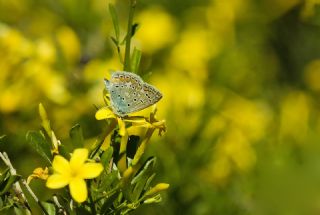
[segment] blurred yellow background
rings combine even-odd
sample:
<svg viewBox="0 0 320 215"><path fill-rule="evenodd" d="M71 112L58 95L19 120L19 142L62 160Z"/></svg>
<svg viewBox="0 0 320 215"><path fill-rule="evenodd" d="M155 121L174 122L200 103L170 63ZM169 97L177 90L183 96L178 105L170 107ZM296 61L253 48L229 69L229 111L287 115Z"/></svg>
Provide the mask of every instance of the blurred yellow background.
<svg viewBox="0 0 320 215"><path fill-rule="evenodd" d="M166 214L170 215L185 214L196 215L227 214L320 214L320 0L314 0L178 0L174 1L166 0L154 1L138 0L135 20L140 25L132 44L143 51L139 74L148 82L160 89L164 96L158 104L159 118L166 118L168 130L164 137L154 137L147 154L158 157L158 180L170 183L170 189L165 193L163 202L159 205L144 206L134 214ZM102 79L109 75L110 70L121 70L122 66L110 38L114 33L107 3L115 4L120 18L122 37L124 37L128 12L128 1L94 0L23 0L0 1L0 136L6 134L0 145L1 152L6 150L22 176L27 176L36 167L37 158L26 142L25 135L28 130L37 130L40 126L37 108L40 101L45 105L56 133L62 141L67 138L69 129L77 122L83 127L85 138L92 139L102 131L102 124L94 119L95 105L99 107L103 105L102 91L104 87Z"/></svg>

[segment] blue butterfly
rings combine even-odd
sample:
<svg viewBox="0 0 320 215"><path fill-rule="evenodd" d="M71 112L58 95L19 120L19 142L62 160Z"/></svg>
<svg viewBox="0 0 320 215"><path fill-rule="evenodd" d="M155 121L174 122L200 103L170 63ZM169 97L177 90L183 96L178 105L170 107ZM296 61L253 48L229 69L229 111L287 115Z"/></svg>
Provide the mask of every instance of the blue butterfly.
<svg viewBox="0 0 320 215"><path fill-rule="evenodd" d="M139 76L133 73L129 72L122 71L119 71L112 73L110 80L104 79L106 88L110 94L111 107L114 113L122 117L126 115L146 108L158 102L162 97L161 92L153 86L144 82Z"/></svg>

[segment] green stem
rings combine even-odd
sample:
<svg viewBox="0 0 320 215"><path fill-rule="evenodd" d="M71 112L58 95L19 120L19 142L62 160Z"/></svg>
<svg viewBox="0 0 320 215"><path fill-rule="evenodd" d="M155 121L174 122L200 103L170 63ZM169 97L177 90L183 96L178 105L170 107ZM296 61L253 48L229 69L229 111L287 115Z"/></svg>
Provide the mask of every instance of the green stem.
<svg viewBox="0 0 320 215"><path fill-rule="evenodd" d="M138 148L135 155L134 156L134 157L131 164L133 166L137 165L141 157L145 151L148 143L155 129L153 128L149 128L146 133L145 137L142 142L140 146Z"/></svg>
<svg viewBox="0 0 320 215"><path fill-rule="evenodd" d="M96 212L95 205L94 201L92 197L92 193L90 192L92 189L90 189L89 194L90 204L89 202L92 214L98 214ZM88 184L90 188L91 188L91 183L89 180Z"/></svg>
<svg viewBox="0 0 320 215"><path fill-rule="evenodd" d="M103 143L105 138L113 131L117 124L117 121L116 120L112 120L106 131L104 132L102 137L100 137L97 143L92 147L93 151L90 156L90 158L93 158L99 150Z"/></svg>
<svg viewBox="0 0 320 215"><path fill-rule="evenodd" d="M127 33L126 40L125 53L124 66L124 70L126 71L130 71L130 50L131 46L132 30L133 20L136 3L136 0L130 0L130 8L128 22Z"/></svg>

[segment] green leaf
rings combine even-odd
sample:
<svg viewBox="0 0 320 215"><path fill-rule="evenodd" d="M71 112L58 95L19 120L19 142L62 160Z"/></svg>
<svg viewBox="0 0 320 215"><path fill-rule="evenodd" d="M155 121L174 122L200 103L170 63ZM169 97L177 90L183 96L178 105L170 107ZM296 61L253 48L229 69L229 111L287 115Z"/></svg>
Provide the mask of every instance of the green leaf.
<svg viewBox="0 0 320 215"><path fill-rule="evenodd" d="M16 207L12 208L14 209L14 214L17 215L24 215L28 214L27 209L25 208Z"/></svg>
<svg viewBox="0 0 320 215"><path fill-rule="evenodd" d="M8 168L7 168L1 173L0 178L0 187L2 183L10 176L10 171L9 173L10 169Z"/></svg>
<svg viewBox="0 0 320 215"><path fill-rule="evenodd" d="M2 203L0 209L0 214L10 214L9 211L9 209L13 208L15 204L15 203L11 198L9 199L1 200Z"/></svg>
<svg viewBox="0 0 320 215"><path fill-rule="evenodd" d="M71 150L64 145L60 145L58 150L60 155L67 159L68 160L70 159L71 155L70 156Z"/></svg>
<svg viewBox="0 0 320 215"><path fill-rule="evenodd" d="M145 163L141 168L136 176L135 176L131 182L132 186L132 191L130 195L132 201L137 201L145 190L147 190L147 189L155 175L154 170L156 159L155 157L151 157L150 159L145 162Z"/></svg>
<svg viewBox="0 0 320 215"><path fill-rule="evenodd" d="M134 23L131 28L132 33L131 36L132 38L134 36L138 29L139 25L138 23Z"/></svg>
<svg viewBox="0 0 320 215"><path fill-rule="evenodd" d="M56 215L57 213L56 214L56 209L54 204L45 202L41 202L41 203L44 207L46 211L49 215Z"/></svg>
<svg viewBox="0 0 320 215"><path fill-rule="evenodd" d="M139 65L140 65L141 55L142 55L140 50L136 49L136 46L133 51L131 62L131 71L134 73L138 73Z"/></svg>
<svg viewBox="0 0 320 215"><path fill-rule="evenodd" d="M77 214L86 215L92 215L93 213L88 210L90 210L89 207L88 207L81 205L78 207L76 207L75 212L75 214L79 215Z"/></svg>
<svg viewBox="0 0 320 215"><path fill-rule="evenodd" d="M43 135L39 132L33 131L29 131L26 136L27 140L32 147L50 164L51 164L52 156L50 148L50 145L46 140Z"/></svg>
<svg viewBox="0 0 320 215"><path fill-rule="evenodd" d="M119 41L120 31L118 18L115 7L111 4L109 4L109 12L111 16L115 32L116 40Z"/></svg>
<svg viewBox="0 0 320 215"><path fill-rule="evenodd" d="M105 175L103 178L98 190L99 192L103 192L111 189L111 185L118 180L119 180L118 177L118 171L113 171L110 173Z"/></svg>
<svg viewBox="0 0 320 215"><path fill-rule="evenodd" d="M157 173L153 173L147 180L144 186L144 190L149 190L147 189L151 186L150 185L156 174Z"/></svg>
<svg viewBox="0 0 320 215"><path fill-rule="evenodd" d="M46 111L43 105L42 104L41 102L39 105L39 114L41 118L42 122L41 124L44 129L49 137L51 137L52 132L49 119L48 118Z"/></svg>
<svg viewBox="0 0 320 215"><path fill-rule="evenodd" d="M119 45L119 43L117 39L112 36L110 37L112 41L115 45L117 48Z"/></svg>
<svg viewBox="0 0 320 215"><path fill-rule="evenodd" d="M137 174L133 179L131 183L133 184L138 182L143 176L144 178L144 175L153 170L156 162L156 158L154 157L150 157L143 165L140 169Z"/></svg>
<svg viewBox="0 0 320 215"><path fill-rule="evenodd" d="M101 162L106 170L109 168L109 164L113 154L113 147L110 146L106 151L104 151L101 157Z"/></svg>
<svg viewBox="0 0 320 215"><path fill-rule="evenodd" d="M72 143L75 149L76 148L83 148L84 146L84 142L83 133L80 125L78 124L76 124L76 125L72 127L69 134L70 134L70 137L72 141Z"/></svg>
<svg viewBox="0 0 320 215"><path fill-rule="evenodd" d="M7 135L1 135L0 137L0 141L4 139L6 136Z"/></svg>
<svg viewBox="0 0 320 215"><path fill-rule="evenodd" d="M10 175L8 179L5 181L5 185L4 187L0 189L0 195L2 195L7 192L11 189L13 184L21 178L21 176L17 175Z"/></svg>
<svg viewBox="0 0 320 215"><path fill-rule="evenodd" d="M145 204L158 203L162 201L161 195L159 194L158 194L154 196L145 200L144 201Z"/></svg>
<svg viewBox="0 0 320 215"><path fill-rule="evenodd" d="M135 34L137 31L139 24L138 23L134 23L131 27L131 33L132 31L131 38L135 35ZM119 44L120 45L124 45L126 42L127 36L128 38L128 32L125 37L123 39Z"/></svg>
<svg viewBox="0 0 320 215"><path fill-rule="evenodd" d="M113 204L119 195L121 193L118 191L116 192L109 197L107 199L104 203L101 208L101 214L109 214L108 212L111 212L109 211L110 209L110 208ZM109 213L111 214L113 213Z"/></svg>

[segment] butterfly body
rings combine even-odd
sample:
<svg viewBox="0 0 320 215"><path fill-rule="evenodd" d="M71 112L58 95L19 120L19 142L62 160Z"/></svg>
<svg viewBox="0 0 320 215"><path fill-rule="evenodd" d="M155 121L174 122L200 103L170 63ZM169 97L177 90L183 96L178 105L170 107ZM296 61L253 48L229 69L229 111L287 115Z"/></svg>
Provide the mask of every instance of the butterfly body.
<svg viewBox="0 0 320 215"><path fill-rule="evenodd" d="M159 101L162 97L161 92L151 85L146 83L137 75L133 73L129 72L122 71L119 71L112 73L110 80L105 80L106 88L110 94L111 107L114 113L122 117L126 115L146 108L154 104Z"/></svg>

